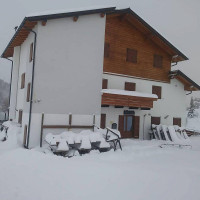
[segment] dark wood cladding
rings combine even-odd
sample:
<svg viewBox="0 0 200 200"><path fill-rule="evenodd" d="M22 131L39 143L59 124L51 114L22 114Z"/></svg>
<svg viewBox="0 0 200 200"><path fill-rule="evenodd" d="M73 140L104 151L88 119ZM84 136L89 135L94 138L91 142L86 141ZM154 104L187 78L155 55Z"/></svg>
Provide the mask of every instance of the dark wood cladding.
<svg viewBox="0 0 200 200"><path fill-rule="evenodd" d="M134 107L145 108L153 108L153 101L155 101L158 99L154 98L139 97L123 95L111 94L104 93L102 96L102 105L120 106Z"/></svg>
<svg viewBox="0 0 200 200"><path fill-rule="evenodd" d="M144 34L132 23L130 21L119 16L108 15L106 21L105 44L109 44L109 57L104 57L104 72L107 72L132 76L144 78L158 81L169 82L170 80L168 76L171 66L171 61L172 57L165 50L160 47L149 38L154 36L148 36ZM127 49L133 49L137 51L137 63L127 62ZM162 68L154 67L154 66L154 55L162 56Z"/></svg>

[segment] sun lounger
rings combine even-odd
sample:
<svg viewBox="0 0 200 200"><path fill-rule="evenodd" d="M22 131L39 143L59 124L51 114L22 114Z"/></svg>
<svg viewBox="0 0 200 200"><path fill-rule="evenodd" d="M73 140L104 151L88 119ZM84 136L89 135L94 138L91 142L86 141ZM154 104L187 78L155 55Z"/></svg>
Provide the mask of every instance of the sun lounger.
<svg viewBox="0 0 200 200"><path fill-rule="evenodd" d="M154 139L160 140L160 137L157 130L157 125L153 124L152 123L152 128Z"/></svg>
<svg viewBox="0 0 200 200"><path fill-rule="evenodd" d="M173 143L169 143L163 144L159 147L163 148L161 147L166 146L171 146L186 147L192 147L189 140L187 140L181 137L180 135L178 136L179 133L176 132L174 127L173 126L169 126L168 129L169 133L171 137L171 139Z"/></svg>
<svg viewBox="0 0 200 200"><path fill-rule="evenodd" d="M162 130L165 136L166 141L172 141L172 139L170 135L169 131L166 125L162 125Z"/></svg>

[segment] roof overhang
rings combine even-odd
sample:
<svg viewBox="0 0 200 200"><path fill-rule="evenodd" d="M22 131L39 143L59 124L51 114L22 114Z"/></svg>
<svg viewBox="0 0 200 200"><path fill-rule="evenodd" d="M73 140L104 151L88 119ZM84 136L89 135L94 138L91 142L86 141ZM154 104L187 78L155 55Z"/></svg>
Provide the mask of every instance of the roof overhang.
<svg viewBox="0 0 200 200"><path fill-rule="evenodd" d="M109 16L119 16L126 20L127 20L136 28L144 34L145 34L146 38L149 39L155 43L167 52L172 58L172 62L177 62L189 59L175 47L148 24L134 12L129 8L125 9L116 10L115 7L108 7L110 8L105 8L89 10L85 10L81 11L71 12L52 14L41 15L35 16L25 17L23 21L19 27L9 43L1 56L3 58L13 57L14 47L16 46L20 46L25 40L28 36L30 32L25 28L32 29L33 29L35 25L36 25L38 21L44 21L54 19L69 17L85 15L103 13L107 14Z"/></svg>
<svg viewBox="0 0 200 200"><path fill-rule="evenodd" d="M189 91L198 91L200 90L200 86L192 80L182 72L179 70L173 70L175 71L170 71L170 74L169 75L171 79L175 78L180 81L180 82L184 84L184 90Z"/></svg>
<svg viewBox="0 0 200 200"><path fill-rule="evenodd" d="M53 19L57 19L61 18L78 16L94 14L102 13L106 13L105 14L114 10L115 10L115 7L107 7L109 8L105 8L97 9L87 10L72 12L62 13L50 14L35 16L25 17L12 38L4 51L1 56L3 58L5 58L12 57L14 52L14 47L19 46L25 41L28 36L30 32L30 31L26 29L33 29L39 20L40 21L45 21Z"/></svg>
<svg viewBox="0 0 200 200"><path fill-rule="evenodd" d="M114 89L106 89L102 90L102 105L119 106L129 107L144 108L153 108L153 102L157 100L158 98L156 95L143 93L139 92L131 91L120 90Z"/></svg>

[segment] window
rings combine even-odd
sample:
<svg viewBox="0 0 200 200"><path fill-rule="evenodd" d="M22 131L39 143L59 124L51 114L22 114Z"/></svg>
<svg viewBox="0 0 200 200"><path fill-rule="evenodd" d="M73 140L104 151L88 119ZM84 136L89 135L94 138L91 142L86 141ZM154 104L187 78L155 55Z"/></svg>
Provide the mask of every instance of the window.
<svg viewBox="0 0 200 200"><path fill-rule="evenodd" d="M128 62L137 63L137 50L127 48L127 56L126 61Z"/></svg>
<svg viewBox="0 0 200 200"><path fill-rule="evenodd" d="M105 43L104 48L104 57L107 57L108 59L110 51L110 47L109 43Z"/></svg>
<svg viewBox="0 0 200 200"><path fill-rule="evenodd" d="M100 126L103 130L106 126L106 114L101 114L101 124L100 122L101 126Z"/></svg>
<svg viewBox="0 0 200 200"><path fill-rule="evenodd" d="M181 118L173 118L173 125L179 125L177 126L181 127Z"/></svg>
<svg viewBox="0 0 200 200"><path fill-rule="evenodd" d="M24 72L21 76L21 88L22 90L25 86L25 74Z"/></svg>
<svg viewBox="0 0 200 200"><path fill-rule="evenodd" d="M158 99L161 99L162 87L158 86L152 86L152 94L156 94L158 97Z"/></svg>
<svg viewBox="0 0 200 200"><path fill-rule="evenodd" d="M151 124L159 125L160 123L160 117L153 117L152 115L151 120Z"/></svg>
<svg viewBox="0 0 200 200"><path fill-rule="evenodd" d="M136 84L132 82L125 82L125 90L130 91L135 91L136 87Z"/></svg>
<svg viewBox="0 0 200 200"><path fill-rule="evenodd" d="M107 79L103 79L102 82L102 89L107 89L108 87L108 80Z"/></svg>
<svg viewBox="0 0 200 200"><path fill-rule="evenodd" d="M154 65L152 66L159 68L161 68L163 64L163 57L159 55L154 55Z"/></svg>
<svg viewBox="0 0 200 200"><path fill-rule="evenodd" d="M29 102L30 102L30 93L31 87L31 83L28 83L27 90L27 94L26 101Z"/></svg>
<svg viewBox="0 0 200 200"><path fill-rule="evenodd" d="M22 124L22 119L23 111L21 110L19 110L18 115L18 123L21 124Z"/></svg>
<svg viewBox="0 0 200 200"><path fill-rule="evenodd" d="M31 43L30 48L29 58L29 62L31 62L33 59L33 43Z"/></svg>

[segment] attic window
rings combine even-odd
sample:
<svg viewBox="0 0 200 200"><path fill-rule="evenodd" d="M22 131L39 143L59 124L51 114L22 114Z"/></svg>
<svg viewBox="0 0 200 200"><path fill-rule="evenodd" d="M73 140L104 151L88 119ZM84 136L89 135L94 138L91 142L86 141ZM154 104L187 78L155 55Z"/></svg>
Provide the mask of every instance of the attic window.
<svg viewBox="0 0 200 200"><path fill-rule="evenodd" d="M163 64L163 57L159 55L156 55L155 53L154 58L154 67L161 68L162 68Z"/></svg>
<svg viewBox="0 0 200 200"><path fill-rule="evenodd" d="M137 50L133 49L131 49L127 48L127 54L126 61L128 62L137 63Z"/></svg>

